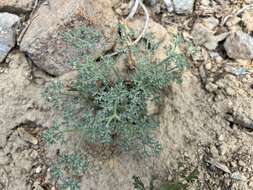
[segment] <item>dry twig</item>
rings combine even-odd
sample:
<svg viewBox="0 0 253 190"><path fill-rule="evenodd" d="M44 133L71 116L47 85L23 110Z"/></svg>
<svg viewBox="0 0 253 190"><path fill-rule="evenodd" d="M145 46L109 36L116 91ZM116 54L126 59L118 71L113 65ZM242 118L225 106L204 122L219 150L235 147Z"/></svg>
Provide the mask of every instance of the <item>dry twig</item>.
<svg viewBox="0 0 253 190"><path fill-rule="evenodd" d="M234 17L232 16L237 16L241 14L246 10L251 9L253 8L253 5L251 4L249 5L248 5L242 8L231 14L226 16L223 20L221 24L223 27L225 25L229 18Z"/></svg>

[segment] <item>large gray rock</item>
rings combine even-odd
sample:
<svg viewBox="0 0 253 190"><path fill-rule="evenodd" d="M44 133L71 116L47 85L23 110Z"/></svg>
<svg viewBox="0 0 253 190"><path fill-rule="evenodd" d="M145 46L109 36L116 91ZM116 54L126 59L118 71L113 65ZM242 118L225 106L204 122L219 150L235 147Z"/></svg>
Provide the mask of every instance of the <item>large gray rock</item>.
<svg viewBox="0 0 253 190"><path fill-rule="evenodd" d="M249 35L240 31L239 31L231 34L226 40L224 46L228 56L231 58L236 59L253 59L253 38Z"/></svg>
<svg viewBox="0 0 253 190"><path fill-rule="evenodd" d="M33 7L34 1L35 0L1 0L0 3L0 11L4 11L14 13L23 13L31 11Z"/></svg>
<svg viewBox="0 0 253 190"><path fill-rule="evenodd" d="M102 32L102 38L97 46L93 51L94 57L98 56L103 52L108 51L114 45L116 33L113 27L117 25L117 20L112 9L113 5L111 1L107 0L55 0L51 0L49 5L42 5L37 12L32 20L32 22L25 34L20 44L21 51L25 52L33 61L33 63L46 72L52 75L57 76L61 75L71 70L68 61L71 58L75 57L69 49L68 44L65 43L61 36L67 29L80 25L82 26L89 25Z"/></svg>
<svg viewBox="0 0 253 190"><path fill-rule="evenodd" d="M20 19L18 16L12 14L6 13L0 13L0 63L3 61L9 52L15 45L16 33L16 29L19 23Z"/></svg>
<svg viewBox="0 0 253 190"><path fill-rule="evenodd" d="M193 11L195 0L173 0L175 9L175 12L179 14L191 14Z"/></svg>

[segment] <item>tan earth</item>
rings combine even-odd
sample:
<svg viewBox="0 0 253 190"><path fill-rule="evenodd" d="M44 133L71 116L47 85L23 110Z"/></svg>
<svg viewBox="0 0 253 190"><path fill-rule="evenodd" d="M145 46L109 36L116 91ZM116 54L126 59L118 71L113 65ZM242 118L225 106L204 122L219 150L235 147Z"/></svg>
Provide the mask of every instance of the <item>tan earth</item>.
<svg viewBox="0 0 253 190"><path fill-rule="evenodd" d="M224 49L224 42L231 31L239 31L251 36L250 10L244 14L233 15L236 11L253 3L249 0L244 2L236 1L217 1L201 0L195 2L194 13L189 15L179 15L167 11L163 1L159 1L153 6L147 6L150 16L148 32L153 34L161 44L155 58L161 59L165 56L164 47L169 46L173 34L181 34L186 42L203 39L203 43L196 43L197 54L189 54L184 46L179 50L188 57L190 67L184 72L182 85L174 84L164 91L162 97L162 105L159 111L160 128L157 132L157 137L162 146L162 151L158 156L143 158L137 157L127 153L117 154L104 158L99 157L91 159L95 167L87 171L80 179L81 190L133 190L132 176L139 176L145 185L147 190L152 176L156 178L155 183L155 189L160 190L159 185L178 176L176 170L181 163L189 172L196 168L199 172L197 182L189 184L188 190L253 190L253 93L252 60L230 59ZM115 31L113 26L120 22L128 13L128 1L108 0L69 0L53 0L39 1L31 16L27 19L31 13L30 1L24 2L25 7L19 2L11 3L7 6L8 1L0 1L0 10L8 11L17 14L27 14L19 30L26 30L20 44L13 48L4 62L0 64L0 190L56 190L55 185L52 181L48 170L51 160L55 159L57 148L71 149L71 145L50 147L43 142L41 138L42 131L51 126L55 114L45 102L42 93L48 83L58 78L69 80L74 74L66 65L68 57L73 55L71 51L66 51L67 47L59 36L64 31L83 24L93 26L102 32L104 38L98 45L97 51L93 52L95 57L112 49L115 43ZM138 35L144 24L144 15L140 8L135 16L127 23ZM218 40L213 37L225 33L224 38ZM240 22L231 22L237 18L241 21L246 22L243 26ZM212 48L208 48L205 43L211 40ZM229 15L225 23L220 23ZM247 68L243 72L239 68ZM199 28L205 34L199 33ZM17 31L19 35L23 32Z"/></svg>

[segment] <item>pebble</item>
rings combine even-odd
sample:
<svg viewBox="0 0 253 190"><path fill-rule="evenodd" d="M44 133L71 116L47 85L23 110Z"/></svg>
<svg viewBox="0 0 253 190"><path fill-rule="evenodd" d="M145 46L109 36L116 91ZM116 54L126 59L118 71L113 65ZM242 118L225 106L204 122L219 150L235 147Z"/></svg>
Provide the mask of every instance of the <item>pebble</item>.
<svg viewBox="0 0 253 190"><path fill-rule="evenodd" d="M173 5L173 4L172 0L164 0L164 2L168 11L168 12L172 12L174 10Z"/></svg>
<svg viewBox="0 0 253 190"><path fill-rule="evenodd" d="M25 141L32 143L32 144L37 145L38 143L38 139L33 136L24 129L22 128L18 128L18 132L21 138Z"/></svg>
<svg viewBox="0 0 253 190"><path fill-rule="evenodd" d="M230 87L226 87L226 89L225 89L227 94L230 96L232 96L236 95L236 94L235 90Z"/></svg>
<svg viewBox="0 0 253 190"><path fill-rule="evenodd" d="M226 23L227 26L230 27L231 27L238 24L241 20L241 18L237 17L231 17L231 19L230 17Z"/></svg>
<svg viewBox="0 0 253 190"><path fill-rule="evenodd" d="M217 63L220 64L223 62L223 58L218 54L220 53L214 52L209 52L210 57Z"/></svg>
<svg viewBox="0 0 253 190"><path fill-rule="evenodd" d="M37 173L37 174L41 172L42 171L42 167L40 166L39 166L35 169L35 173Z"/></svg>
<svg viewBox="0 0 253 190"><path fill-rule="evenodd" d="M175 12L178 14L189 14L193 13L193 10L195 1L193 0L174 0L173 3L174 1Z"/></svg>
<svg viewBox="0 0 253 190"><path fill-rule="evenodd" d="M207 82L206 89L210 92L215 92L218 88L219 87L215 84L210 82L208 84Z"/></svg>
<svg viewBox="0 0 253 190"><path fill-rule="evenodd" d="M235 59L253 59L253 38L249 35L243 32L240 31L232 33L225 41L224 47L229 57Z"/></svg>
<svg viewBox="0 0 253 190"><path fill-rule="evenodd" d="M220 151L220 155L222 155L222 156L226 154L227 151L227 147L223 144L219 147Z"/></svg>
<svg viewBox="0 0 253 190"><path fill-rule="evenodd" d="M248 9L250 10L247 10L243 13L242 20L248 32L252 32L253 30L253 24L252 20L253 16L253 11L252 9Z"/></svg>
<svg viewBox="0 0 253 190"><path fill-rule="evenodd" d="M214 158L218 158L218 154L219 156L217 148L213 145L210 147L210 151L213 157Z"/></svg>
<svg viewBox="0 0 253 190"><path fill-rule="evenodd" d="M205 67L207 70L211 70L212 68L212 64L213 63L209 62L205 65Z"/></svg>
<svg viewBox="0 0 253 190"><path fill-rule="evenodd" d="M246 166L245 162L244 162L241 160L239 160L238 163L239 166L244 167Z"/></svg>
<svg viewBox="0 0 253 190"><path fill-rule="evenodd" d="M219 20L213 17L207 17L209 18L204 18L202 24L203 22L203 26L204 25L210 29L213 30L218 26L219 22Z"/></svg>
<svg viewBox="0 0 253 190"><path fill-rule="evenodd" d="M6 152L3 152L0 148L0 165L4 165L8 164L9 160L8 156L4 153Z"/></svg>
<svg viewBox="0 0 253 190"><path fill-rule="evenodd" d="M236 180L243 181L247 181L247 178L239 172L235 172L231 174L231 178Z"/></svg>

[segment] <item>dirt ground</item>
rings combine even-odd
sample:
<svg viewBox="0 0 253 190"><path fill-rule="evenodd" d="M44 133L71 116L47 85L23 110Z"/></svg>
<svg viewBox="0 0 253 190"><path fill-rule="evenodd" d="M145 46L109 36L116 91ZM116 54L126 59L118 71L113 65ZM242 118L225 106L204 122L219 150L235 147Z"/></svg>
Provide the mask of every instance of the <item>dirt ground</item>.
<svg viewBox="0 0 253 190"><path fill-rule="evenodd" d="M226 1L205 1L197 0L194 5L193 14L181 15L168 11L163 1L158 1L153 5L146 4L150 15L148 32L152 33L165 46L170 43L171 35L176 33L182 35L186 41L193 42L198 52L192 56L183 51L188 57L190 67L183 73L183 81L181 85L174 84L163 93L163 104L159 114L160 126L157 136L162 146L162 150L159 156L146 158L135 157L125 153L117 154L104 158L99 157L92 160L95 167L87 171L81 178L81 190L133 190L132 176L139 176L147 187L152 177L156 178L155 183L156 189L162 183L177 177L177 169L179 165L191 172L196 167L199 172L196 183L190 183L189 190L253 190L253 67L251 59L237 59L229 57L224 49L224 39L216 42L212 35L218 35L225 32L232 32L241 30L251 35L250 25L241 13L236 15L236 11L246 6L251 5L252 1L238 1L234 0ZM76 11L93 25L105 32L105 37L112 39L111 29L113 24L118 22L128 14L128 1L107 0L95 2L89 1L70 1L60 8L61 1L39 1L33 11L23 12L16 12L17 8L13 8L13 12L21 17L20 32L25 28L26 32L21 43L17 43L0 66L0 190L50 190L56 189L50 178L49 163L56 155L58 146L50 147L41 140L41 132L51 126L55 114L44 101L42 94L46 84L68 70L61 65L54 65L56 61L61 61L61 45L57 40L48 42L48 40L57 39L57 33L66 27L72 10ZM210 26L203 37L201 31L197 31L198 43L202 38L217 45L214 49L203 43L197 44L193 28L200 23L206 26ZM140 9L128 25L138 32L143 24L144 12ZM50 14L53 18L48 29L39 29L47 21L43 20L47 3L51 5ZM80 13L81 3L94 9L94 14L88 7L85 13ZM103 27L99 27L103 21L98 16L101 12L108 22ZM237 74L238 68L246 68L247 72ZM57 14L67 9L68 15ZM158 52L156 56L162 58L164 52ZM100 51L107 51L112 46L110 45ZM56 72L52 74L47 71L52 68ZM230 15L225 24L221 23ZM29 43L36 43L33 48ZM54 13L54 5L58 12ZM96 3L102 4L96 8ZM34 37L41 42L35 40L31 41ZM54 17L56 13L59 18ZM75 21L70 24L75 25ZM42 55L38 56L41 51Z"/></svg>

